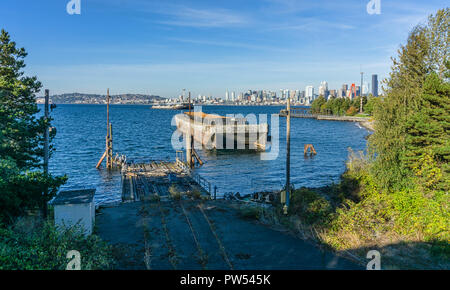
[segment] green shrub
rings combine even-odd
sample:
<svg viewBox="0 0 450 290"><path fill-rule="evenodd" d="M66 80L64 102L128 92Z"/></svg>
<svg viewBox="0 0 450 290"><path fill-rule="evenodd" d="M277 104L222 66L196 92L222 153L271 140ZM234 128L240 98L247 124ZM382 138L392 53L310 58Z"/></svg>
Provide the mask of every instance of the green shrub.
<svg viewBox="0 0 450 290"><path fill-rule="evenodd" d="M332 207L329 201L315 192L306 188L302 188L292 192L290 211L292 213L294 213L303 219L307 224L327 223L332 212Z"/></svg>
<svg viewBox="0 0 450 290"><path fill-rule="evenodd" d="M69 261L66 257L67 253L72 250L79 251L81 256L81 270L110 269L113 263L111 248L96 235L85 236L78 226L65 230L58 230L48 222L41 225L35 225L25 227L18 225L14 227L0 227L0 270L65 270Z"/></svg>
<svg viewBox="0 0 450 290"><path fill-rule="evenodd" d="M261 216L261 210L257 207L253 207L245 206L247 207L242 207L239 212L240 216L245 219L254 220L259 220Z"/></svg>
<svg viewBox="0 0 450 290"><path fill-rule="evenodd" d="M176 200L180 200L182 196L182 193L177 189L176 185L174 185L172 184L169 188L168 190L172 199Z"/></svg>

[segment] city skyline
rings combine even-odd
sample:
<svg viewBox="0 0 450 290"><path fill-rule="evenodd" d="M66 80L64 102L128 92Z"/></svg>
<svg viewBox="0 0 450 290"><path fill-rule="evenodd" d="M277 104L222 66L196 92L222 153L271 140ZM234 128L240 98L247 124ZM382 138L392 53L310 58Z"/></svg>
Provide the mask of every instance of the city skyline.
<svg viewBox="0 0 450 290"><path fill-rule="evenodd" d="M400 43L404 42L411 27L427 19L428 15L445 5L444 1L431 0L424 3L418 0L408 1L408 5L381 0L381 14L369 15L366 10L368 0L324 1L277 0L251 1L244 2L233 0L222 3L207 1L172 1L168 3L159 1L81 0L81 15L69 15L66 10L67 1L32 1L18 0L11 3L0 3L0 14L3 27L19 45L28 51L26 74L37 76L44 86L56 94L76 92L102 94L108 88L116 94L150 94L176 98L184 87L195 94L224 96L225 90L240 92L252 88L262 88L274 91L303 88L311 84L317 89L322 80L328 80L328 87L338 89L344 83L359 85L360 71L367 73L366 80L377 73L380 81L386 77L391 64L390 57L395 56ZM45 17L35 11L47 11Z"/></svg>

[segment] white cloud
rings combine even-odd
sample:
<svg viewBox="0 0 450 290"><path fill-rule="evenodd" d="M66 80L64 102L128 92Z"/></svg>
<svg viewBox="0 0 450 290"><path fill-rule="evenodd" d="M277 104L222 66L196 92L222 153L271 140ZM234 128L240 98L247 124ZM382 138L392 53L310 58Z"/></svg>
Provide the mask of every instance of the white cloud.
<svg viewBox="0 0 450 290"><path fill-rule="evenodd" d="M160 9L155 12L169 16L169 19L156 22L163 24L175 26L198 27L222 27L239 26L247 23L247 18L231 10L219 8L211 9L200 9L181 6L170 6L164 9Z"/></svg>

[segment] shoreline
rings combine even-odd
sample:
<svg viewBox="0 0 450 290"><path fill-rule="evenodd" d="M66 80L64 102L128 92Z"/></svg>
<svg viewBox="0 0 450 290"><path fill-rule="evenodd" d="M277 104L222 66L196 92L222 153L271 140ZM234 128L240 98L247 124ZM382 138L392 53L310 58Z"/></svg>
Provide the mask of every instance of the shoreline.
<svg viewBox="0 0 450 290"><path fill-rule="evenodd" d="M316 115L310 114L312 115L308 115L300 116L292 115L292 118L307 118L319 120L330 121L354 122L358 122L361 126L370 131L373 132L375 131L374 120L370 117L343 116L323 115ZM280 112L280 117L286 117L286 114L284 112Z"/></svg>
<svg viewBox="0 0 450 290"><path fill-rule="evenodd" d="M375 130L375 125L373 120L367 120L365 121L360 121L359 124L363 127L372 132L376 131Z"/></svg>

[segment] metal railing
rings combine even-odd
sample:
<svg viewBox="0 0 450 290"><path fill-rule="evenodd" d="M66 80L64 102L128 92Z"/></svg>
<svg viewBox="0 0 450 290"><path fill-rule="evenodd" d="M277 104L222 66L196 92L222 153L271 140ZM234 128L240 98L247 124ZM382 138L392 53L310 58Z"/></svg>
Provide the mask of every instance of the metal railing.
<svg viewBox="0 0 450 290"><path fill-rule="evenodd" d="M197 184L201 187L211 195L212 193L212 187L211 183L204 178L199 175L194 173L194 174L191 175L192 179L197 182Z"/></svg>

